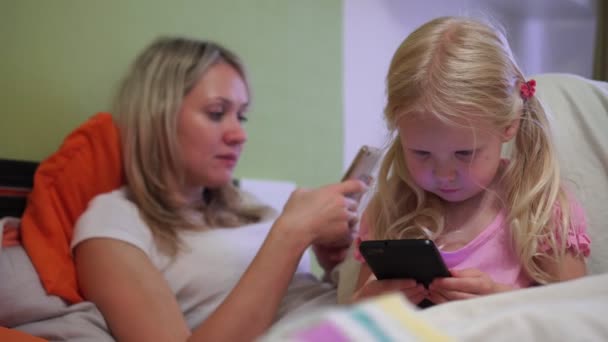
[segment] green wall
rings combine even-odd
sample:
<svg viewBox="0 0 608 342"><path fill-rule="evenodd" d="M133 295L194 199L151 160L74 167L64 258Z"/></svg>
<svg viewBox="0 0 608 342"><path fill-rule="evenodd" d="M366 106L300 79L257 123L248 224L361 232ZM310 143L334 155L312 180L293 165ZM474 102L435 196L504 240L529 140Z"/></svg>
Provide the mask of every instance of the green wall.
<svg viewBox="0 0 608 342"><path fill-rule="evenodd" d="M179 34L218 41L237 52L247 64L252 79L253 107L247 127L249 134L249 142L237 171L239 177L264 178L293 180L304 186L316 186L337 180L341 174L342 148L342 72L341 57L342 25L341 0L240 0L192 1L126 0L91 1L87 0L20 0L1 2L0 7L0 101L2 108L0 115L0 158L40 160L52 153L71 130L97 111L107 111L118 81L136 54L158 35Z"/></svg>

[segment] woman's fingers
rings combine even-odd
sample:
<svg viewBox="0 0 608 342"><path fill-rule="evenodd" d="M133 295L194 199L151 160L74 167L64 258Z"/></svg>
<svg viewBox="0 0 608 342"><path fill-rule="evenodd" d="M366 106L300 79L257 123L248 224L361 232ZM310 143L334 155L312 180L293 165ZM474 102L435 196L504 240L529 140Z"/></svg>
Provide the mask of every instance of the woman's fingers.
<svg viewBox="0 0 608 342"><path fill-rule="evenodd" d="M329 185L319 188L310 190L301 188L295 190L286 204L282 214L284 220L288 226L310 232L314 243L329 245L347 238L352 239L352 232L358 221L358 201L348 198L346 194L362 192L367 189L366 185L358 180L348 180L343 182Z"/></svg>
<svg viewBox="0 0 608 342"><path fill-rule="evenodd" d="M354 194L362 192L367 190L367 185L363 182L359 180L355 179L350 179L339 183L331 185L329 187L335 187L336 190L343 195Z"/></svg>

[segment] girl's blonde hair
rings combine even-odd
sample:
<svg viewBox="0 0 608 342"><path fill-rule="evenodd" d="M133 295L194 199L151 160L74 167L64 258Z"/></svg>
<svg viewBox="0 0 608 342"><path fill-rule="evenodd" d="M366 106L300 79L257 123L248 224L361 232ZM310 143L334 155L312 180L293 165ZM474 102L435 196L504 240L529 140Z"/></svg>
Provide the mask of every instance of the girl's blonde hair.
<svg viewBox="0 0 608 342"><path fill-rule="evenodd" d="M395 135L381 164L377 191L371 199L367 211L368 218L373 227L373 238L379 239L427 237L429 232L434 237L439 236L444 228L442 201L435 194L428 193L415 184L408 172L400 139L395 133L398 121L418 113L431 113L448 122L477 121L487 122L503 130L519 119L520 125L514 141L509 163L502 180L504 195L501 199L507 211L506 223L510 228L514 248L526 272L538 283L554 281L554 277L541 269L539 261L548 258L555 262L560 262L565 253L570 219L568 199L561 185L559 169L551 137L549 120L539 101L534 96L523 101L519 88L526 80L515 62L504 34L491 25L475 19L454 17L443 17L428 22L409 35L397 50L392 60L387 77L387 101L385 116L389 130Z"/></svg>
<svg viewBox="0 0 608 342"><path fill-rule="evenodd" d="M151 230L160 248L173 257L180 248L179 230L198 230L213 227L235 227L245 224L259 221L267 208L243 206L239 191L232 183L216 189L205 189L201 196L201 205L192 208L178 191L183 188L185 174L178 144L177 129L177 117L183 100L209 68L218 63L226 63L234 68L248 86L244 67L236 55L216 43L182 38L162 38L155 41L139 55L121 84L116 98L114 111L117 115L121 134L124 164L129 196L139 208L140 214Z"/></svg>

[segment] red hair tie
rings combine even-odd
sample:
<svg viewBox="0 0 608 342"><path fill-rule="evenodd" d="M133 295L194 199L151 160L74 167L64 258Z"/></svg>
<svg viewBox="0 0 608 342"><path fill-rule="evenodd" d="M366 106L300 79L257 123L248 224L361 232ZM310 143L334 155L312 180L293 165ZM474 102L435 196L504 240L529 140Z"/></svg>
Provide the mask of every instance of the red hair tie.
<svg viewBox="0 0 608 342"><path fill-rule="evenodd" d="M530 81L525 82L520 85L520 94L523 99L526 100L533 96L534 96L535 92L536 81L533 79L528 80Z"/></svg>

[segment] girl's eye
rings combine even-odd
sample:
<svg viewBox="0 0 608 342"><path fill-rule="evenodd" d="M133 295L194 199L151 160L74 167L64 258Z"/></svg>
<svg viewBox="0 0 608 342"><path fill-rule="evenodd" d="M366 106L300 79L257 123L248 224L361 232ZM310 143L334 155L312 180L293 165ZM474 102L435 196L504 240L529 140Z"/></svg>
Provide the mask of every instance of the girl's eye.
<svg viewBox="0 0 608 342"><path fill-rule="evenodd" d="M248 119L244 114L240 113L238 115L238 120L242 123L244 123L248 121Z"/></svg>
<svg viewBox="0 0 608 342"><path fill-rule="evenodd" d="M414 155L418 156L416 157L424 158L430 156L430 153L428 151L414 150L413 151Z"/></svg>
<svg viewBox="0 0 608 342"><path fill-rule="evenodd" d="M462 151L457 151L455 152L456 156L461 158L463 159L467 159L472 157L474 153L474 151L472 150L464 150Z"/></svg>

